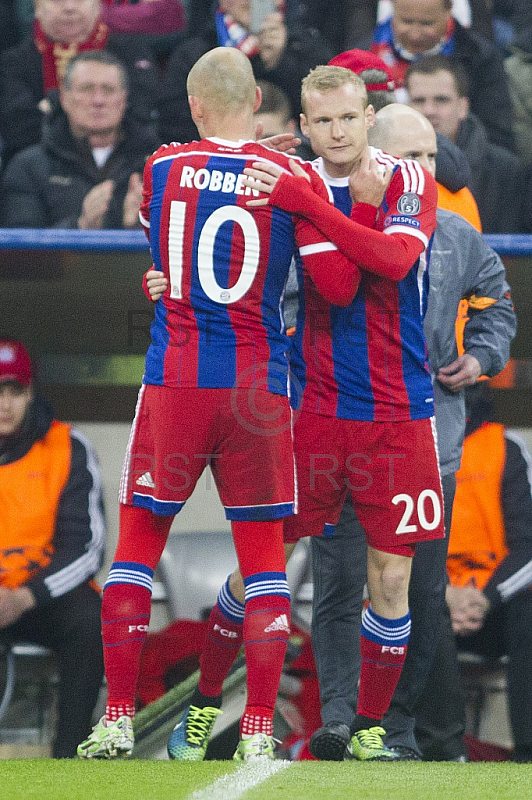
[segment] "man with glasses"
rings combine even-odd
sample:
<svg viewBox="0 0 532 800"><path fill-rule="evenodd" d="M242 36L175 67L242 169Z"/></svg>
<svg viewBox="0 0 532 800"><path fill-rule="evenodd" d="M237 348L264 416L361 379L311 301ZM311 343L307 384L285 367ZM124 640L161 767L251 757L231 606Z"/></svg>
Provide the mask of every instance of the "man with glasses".
<svg viewBox="0 0 532 800"><path fill-rule="evenodd" d="M66 68L61 85L59 99L47 117L41 142L17 153L9 163L2 177L1 192L2 202L1 223L6 227L109 229L139 227L138 210L142 196L142 171L146 158L157 146L150 133L133 119L128 110L128 80L125 68L115 56L105 50L83 52L71 59Z"/></svg>

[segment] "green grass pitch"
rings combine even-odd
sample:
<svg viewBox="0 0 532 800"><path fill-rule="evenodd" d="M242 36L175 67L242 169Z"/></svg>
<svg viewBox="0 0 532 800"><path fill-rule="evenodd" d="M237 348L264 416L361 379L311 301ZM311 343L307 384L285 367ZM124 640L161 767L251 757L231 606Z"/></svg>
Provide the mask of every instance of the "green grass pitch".
<svg viewBox="0 0 532 800"><path fill-rule="evenodd" d="M291 765L239 796L243 800L434 800L532 800L532 766L507 763L472 763L468 764L434 763L365 764L361 763L299 762ZM0 761L0 800L175 800L187 800L196 792L215 800L219 797L215 787L211 792L210 787L224 774L234 775L242 767L226 761L211 761L196 763L139 760L123 761L78 761L42 759Z"/></svg>

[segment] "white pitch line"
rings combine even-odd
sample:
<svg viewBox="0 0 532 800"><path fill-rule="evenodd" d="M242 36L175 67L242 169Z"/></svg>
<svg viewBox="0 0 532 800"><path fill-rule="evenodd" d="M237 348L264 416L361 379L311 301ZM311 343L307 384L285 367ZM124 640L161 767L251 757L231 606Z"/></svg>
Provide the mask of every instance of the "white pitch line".
<svg viewBox="0 0 532 800"><path fill-rule="evenodd" d="M194 792L189 796L188 800L236 800L247 791L261 783L292 763L287 760L276 760L262 759L254 762L248 762L238 767L237 771L222 776L209 786Z"/></svg>

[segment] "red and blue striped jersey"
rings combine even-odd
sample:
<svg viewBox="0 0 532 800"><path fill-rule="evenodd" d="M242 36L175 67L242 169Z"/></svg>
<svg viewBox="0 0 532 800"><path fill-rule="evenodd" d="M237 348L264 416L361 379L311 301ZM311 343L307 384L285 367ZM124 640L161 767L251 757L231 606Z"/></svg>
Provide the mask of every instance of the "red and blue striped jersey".
<svg viewBox="0 0 532 800"><path fill-rule="evenodd" d="M259 193L244 186L243 170L255 161L269 162L289 171L287 156L250 141L233 142L212 138L185 144L163 145L148 159L144 172L143 195L140 218L149 239L155 268L163 271L169 282L168 289L156 305L143 382L174 387L229 388L234 386L264 388L279 394L287 394L288 384L287 340L283 318L282 299L290 263L296 247L310 250L314 254L335 249L326 238L304 220L294 221L290 214L272 206L248 207L245 202ZM330 199L327 186L308 164L313 186L321 196Z"/></svg>
<svg viewBox="0 0 532 800"><path fill-rule="evenodd" d="M427 266L434 227L435 212L424 196L426 174L417 162L398 160L370 147L372 159L393 169L393 176L382 204L377 213L374 228L390 235L416 236L426 247L403 279L397 282L363 270L361 283L353 302L347 307L332 306L323 300L298 263L299 306L296 330L291 349L292 391L293 404L299 403L303 410L323 415L357 420L380 421L400 421L430 417L434 413L432 384L428 365L422 322L427 291ZM313 164L333 193L335 206L350 217L352 206L347 179L332 179L326 174L320 158Z"/></svg>

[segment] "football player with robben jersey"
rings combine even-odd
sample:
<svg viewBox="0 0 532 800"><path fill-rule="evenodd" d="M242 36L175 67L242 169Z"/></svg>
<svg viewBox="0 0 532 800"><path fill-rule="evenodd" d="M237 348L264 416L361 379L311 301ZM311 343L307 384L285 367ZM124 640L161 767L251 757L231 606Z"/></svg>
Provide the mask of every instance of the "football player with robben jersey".
<svg viewBox="0 0 532 800"><path fill-rule="evenodd" d="M242 761L255 754L273 758L273 713L290 630L290 596L286 575L282 519L294 509L294 470L285 337L281 308L282 297L295 242L312 277L333 303L349 304L357 291L361 272L310 224L274 208L250 209L244 204L251 193L244 185L243 169L258 158L287 170L287 158L251 141L255 130L253 115L262 100L248 58L236 48L216 48L202 56L191 69L187 83L190 108L202 142L161 147L146 163L140 217L149 236L154 264L170 280L168 290L158 303L146 366L122 474L119 541L103 593L102 632L108 693L106 714L77 752L85 758L106 758L132 753L136 687L142 648L149 621L153 575L173 522L208 463L231 526L239 566L245 581L245 608L236 609L243 624L247 669L247 701L240 725L241 741L234 757ZM204 730L212 730L220 699L210 696L208 716L201 721ZM309 168L311 181L323 198L329 197L321 179ZM180 751L180 729L185 736L188 727L179 725L169 755ZM213 622L208 634L221 639L220 626ZM193 734L197 739L199 719L192 715Z"/></svg>
<svg viewBox="0 0 532 800"><path fill-rule="evenodd" d="M375 346L371 357L382 361L369 366L383 376L378 384L379 406L388 402L391 411L380 421L338 415L338 381L334 371L335 314L342 310L321 302L306 275L299 271L304 290L302 316L304 327L298 356L307 358L301 373L306 392L313 378L317 389L312 395L311 411L302 410L293 426L298 485L298 513L284 519L285 550L289 556L299 537L332 533L349 486L363 517L368 544L368 583L371 605L364 618L361 639L364 660L357 716L352 725L352 755L356 758L381 760L396 757L382 744L379 722L388 706L406 654L410 626L408 588L410 564L416 541L443 537L441 491L430 406L432 394L422 339L410 342L414 367L405 359L407 375L399 382L393 370L402 360L400 325L395 319L402 295L401 282L412 296L405 305L412 317L412 331L421 330L421 294L417 280L422 282L424 254L436 225L437 188L433 177L412 165L374 153L367 145L367 130L374 116L362 80L347 69L318 66L303 82L303 132L309 136L314 152L322 156L323 175L329 184L357 169L356 204L350 218L342 211L323 201L313 190L304 170L294 162L290 164L297 177L269 163L255 161L245 169L252 187L270 195L271 204L311 220L362 271L362 278L374 293L375 317L392 317L392 337L385 326L374 324L376 344L364 340L363 347ZM190 710L211 706L210 697L219 693L246 630L235 610L247 594L246 580L234 572L220 593L213 614L233 634L232 649L213 635L211 623L202 659L200 680ZM411 369L417 369L425 418L417 418L410 406L420 409L403 388ZM325 394L330 406L324 414L319 413L322 374L329 379ZM393 395L399 383L402 418L396 421ZM269 198L246 199L248 207L267 206ZM353 461L359 457L371 473L357 469ZM363 474L364 486L352 485L356 475ZM358 347L350 345L351 360L356 360ZM386 164L383 175L373 154ZM348 316L342 335L350 335Z"/></svg>
<svg viewBox="0 0 532 800"><path fill-rule="evenodd" d="M370 148L370 155L379 166L392 168L392 179L382 203L375 216L373 227L390 235L412 236L421 241L425 248L402 280L393 281L364 270L357 295L349 306L342 308L328 304L299 267L300 305L291 354L291 368L303 390L302 411L349 419L375 421L400 421L431 417L433 413L433 393L422 326L422 312L426 304L427 286L427 265L435 222L432 185L427 189L426 173L415 161L400 161L374 148ZM315 169L327 182L333 195L335 206L347 217L351 216L352 205L348 177L332 178L326 174L322 158L314 162ZM354 206L353 218L365 210Z"/></svg>
<svg viewBox="0 0 532 800"><path fill-rule="evenodd" d="M288 171L288 157L253 142L230 142L211 137L198 143L164 145L149 158L144 171L144 197L139 216L150 238L154 266L169 278L169 289L157 305L152 330L152 342L147 355L144 383L177 387L244 388L259 384L277 394L287 394L287 339L284 326L281 301L292 255L297 244L303 265L326 296L336 303L348 303L356 289L357 272L338 253L333 245L302 217L294 221L290 214L270 206L251 210L245 205L250 196L258 194L245 186L243 169L255 161L274 164ZM328 192L320 177L306 165L314 190L327 200ZM337 281L332 281L333 258L342 262L345 271L335 270Z"/></svg>

